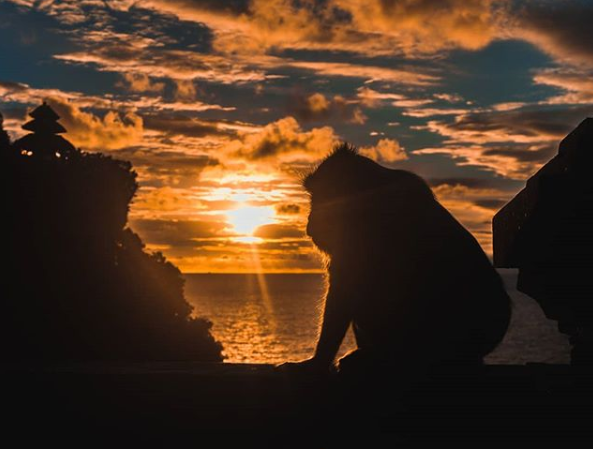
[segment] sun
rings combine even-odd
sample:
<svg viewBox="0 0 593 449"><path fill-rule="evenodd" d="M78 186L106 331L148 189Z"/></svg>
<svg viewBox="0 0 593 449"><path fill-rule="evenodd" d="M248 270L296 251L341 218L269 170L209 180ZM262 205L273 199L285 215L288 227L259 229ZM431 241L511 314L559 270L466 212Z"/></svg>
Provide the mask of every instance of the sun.
<svg viewBox="0 0 593 449"><path fill-rule="evenodd" d="M259 226L273 223L275 212L273 207L267 206L252 206L244 204L236 208L225 212L231 225L235 231L243 236L252 236L255 231Z"/></svg>

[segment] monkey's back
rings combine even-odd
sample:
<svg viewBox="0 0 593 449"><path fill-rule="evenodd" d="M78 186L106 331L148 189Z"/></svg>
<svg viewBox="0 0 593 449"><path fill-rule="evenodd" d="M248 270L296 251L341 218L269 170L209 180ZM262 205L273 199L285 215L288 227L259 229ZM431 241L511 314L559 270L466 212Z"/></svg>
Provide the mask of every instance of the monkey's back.
<svg viewBox="0 0 593 449"><path fill-rule="evenodd" d="M359 346L369 348L385 357L396 358L422 358L437 361L445 359L479 359L494 349L505 335L510 319L510 300L500 277L475 239L448 211L435 201L431 207L424 210L418 220L413 220L402 226L401 220L393 225L394 232L388 232L389 226L383 226L381 234L374 237L377 243L370 248L359 267L360 273L352 280L354 323Z"/></svg>

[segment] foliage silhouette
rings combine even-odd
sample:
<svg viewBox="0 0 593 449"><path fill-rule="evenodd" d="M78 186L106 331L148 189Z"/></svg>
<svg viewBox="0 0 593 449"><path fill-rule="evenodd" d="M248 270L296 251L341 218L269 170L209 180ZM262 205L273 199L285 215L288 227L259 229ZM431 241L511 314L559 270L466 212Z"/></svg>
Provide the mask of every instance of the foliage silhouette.
<svg viewBox="0 0 593 449"><path fill-rule="evenodd" d="M222 361L221 346L211 335L209 321L191 316L192 309L183 296L184 281L179 270L159 253L147 253L140 238L126 226L129 206L137 190L136 176L131 164L97 153L86 153L73 148L64 157L42 147L44 134L26 135L36 144L23 150L18 141L2 150L0 161L9 222L7 263L3 275L3 288L8 294L5 300L0 346L5 358L13 360L183 360Z"/></svg>
<svg viewBox="0 0 593 449"><path fill-rule="evenodd" d="M0 114L0 151L4 153L5 154L9 151L10 147L10 140L8 134L3 128L3 117L1 113Z"/></svg>

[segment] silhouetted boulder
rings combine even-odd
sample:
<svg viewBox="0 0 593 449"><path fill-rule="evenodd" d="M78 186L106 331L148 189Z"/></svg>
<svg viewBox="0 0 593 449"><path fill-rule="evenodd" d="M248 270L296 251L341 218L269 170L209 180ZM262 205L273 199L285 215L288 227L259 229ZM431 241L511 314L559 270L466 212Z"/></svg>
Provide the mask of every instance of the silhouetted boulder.
<svg viewBox="0 0 593 449"><path fill-rule="evenodd" d="M32 133L36 146L1 159L2 180L7 204L8 233L5 240L8 251L2 282L4 305L0 345L4 359L51 360L184 360L221 361L221 346L210 334L211 323L205 319L192 317L192 309L183 296L184 281L179 270L158 253L147 253L140 238L126 227L129 205L137 190L136 175L130 163L96 153L84 153L72 147L62 154L53 146L49 152L43 148L44 138L53 134Z"/></svg>
<svg viewBox="0 0 593 449"><path fill-rule="evenodd" d="M548 317L558 321L560 331L571 336L573 364L593 365L593 184L591 176L593 157L593 118L585 120L561 142L558 154L528 180L525 188L519 192L493 219L494 260L497 267L519 267L518 289L537 300Z"/></svg>

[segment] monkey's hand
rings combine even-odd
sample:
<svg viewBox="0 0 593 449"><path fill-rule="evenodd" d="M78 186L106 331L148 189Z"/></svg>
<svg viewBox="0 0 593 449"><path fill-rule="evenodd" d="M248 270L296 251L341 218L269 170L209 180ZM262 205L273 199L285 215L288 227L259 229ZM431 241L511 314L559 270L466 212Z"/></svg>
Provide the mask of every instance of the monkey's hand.
<svg viewBox="0 0 593 449"><path fill-rule="evenodd" d="M291 375L321 376L329 375L336 372L336 366L332 363L328 364L328 363L315 358L311 358L298 362L289 362L278 365L275 368L277 371Z"/></svg>

